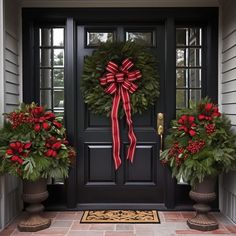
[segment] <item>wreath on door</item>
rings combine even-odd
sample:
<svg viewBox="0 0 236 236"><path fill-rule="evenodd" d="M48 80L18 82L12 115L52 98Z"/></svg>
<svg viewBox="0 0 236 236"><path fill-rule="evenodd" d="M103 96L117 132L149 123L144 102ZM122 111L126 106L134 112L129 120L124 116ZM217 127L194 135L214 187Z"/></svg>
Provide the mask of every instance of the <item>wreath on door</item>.
<svg viewBox="0 0 236 236"><path fill-rule="evenodd" d="M125 113L128 127L128 135L130 142L127 152L127 159L133 162L134 155L137 141L133 128L132 115L137 113L142 114L149 107L154 104L159 95L159 80L157 68L157 61L154 55L146 48L133 42L129 41L127 42L103 43L98 49L93 51L92 55L85 57L84 65L84 69L82 77L82 85L81 87L85 102L93 113L102 115L106 114L107 116L111 115L113 147L113 157L115 165L115 169L117 170L121 164L120 151L120 145L119 124L118 117L122 117ZM123 110L120 106L122 100Z"/></svg>
<svg viewBox="0 0 236 236"><path fill-rule="evenodd" d="M92 55L85 57L82 79L82 92L84 100L88 107L94 114L105 115L109 116L112 108L112 97L107 90L104 94L104 86L109 85L109 83L102 85L100 78L104 78L106 74L112 73L107 68L110 61L116 64L121 70L122 62L128 58L134 65L128 70L126 74L139 70L142 76L136 80L131 81L137 88L130 97L130 99L132 114L141 114L156 102L156 101L159 96L159 79L157 67L157 58L151 53L149 49L130 41L127 42L120 42L110 43L112 42L105 43L93 51ZM119 117L121 118L124 114L123 109L119 108Z"/></svg>

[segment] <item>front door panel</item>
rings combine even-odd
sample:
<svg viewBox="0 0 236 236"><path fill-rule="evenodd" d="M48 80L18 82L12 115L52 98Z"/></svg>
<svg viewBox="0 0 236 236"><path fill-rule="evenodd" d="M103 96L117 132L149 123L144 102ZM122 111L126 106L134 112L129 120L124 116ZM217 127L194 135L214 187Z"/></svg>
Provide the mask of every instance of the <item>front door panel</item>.
<svg viewBox="0 0 236 236"><path fill-rule="evenodd" d="M164 66L164 26L159 25L153 26L134 27L130 26L92 26L77 26L77 57L78 107L78 138L79 150L78 173L78 204L91 203L139 203L143 204L147 203L152 204L163 203L164 199L163 181L164 183L163 168L159 161L159 138L156 133L156 114L162 111L161 102L161 97L155 105L141 115L136 115L132 117L134 124L137 141L134 163L132 164L126 160L126 153L129 142L127 134L127 128L125 118L119 121L121 144L120 148L122 163L121 167L115 172L112 154L112 145L111 122L109 118L92 114L84 102L79 89L83 70L84 57L91 54L96 48L93 42L88 42L89 38L89 32L98 32L102 35L103 32L113 32L113 40L124 41L129 32L137 32L142 35L144 32L144 37L149 45L151 51L156 55L159 65L160 76L163 76Z"/></svg>

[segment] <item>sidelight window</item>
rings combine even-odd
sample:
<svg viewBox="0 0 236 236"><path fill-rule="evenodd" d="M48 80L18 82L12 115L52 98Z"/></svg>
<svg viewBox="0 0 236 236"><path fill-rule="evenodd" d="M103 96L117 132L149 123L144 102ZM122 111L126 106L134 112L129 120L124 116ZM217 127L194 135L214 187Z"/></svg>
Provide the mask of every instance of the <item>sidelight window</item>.
<svg viewBox="0 0 236 236"><path fill-rule="evenodd" d="M203 49L202 38L202 28L177 28L176 31L176 108L177 110L182 108L189 107L189 100L197 101L201 99L202 93L202 53Z"/></svg>
<svg viewBox="0 0 236 236"><path fill-rule="evenodd" d="M46 105L48 110L51 110L59 116L64 116L64 28L39 28L39 62L40 68L39 66L40 74L40 105Z"/></svg>

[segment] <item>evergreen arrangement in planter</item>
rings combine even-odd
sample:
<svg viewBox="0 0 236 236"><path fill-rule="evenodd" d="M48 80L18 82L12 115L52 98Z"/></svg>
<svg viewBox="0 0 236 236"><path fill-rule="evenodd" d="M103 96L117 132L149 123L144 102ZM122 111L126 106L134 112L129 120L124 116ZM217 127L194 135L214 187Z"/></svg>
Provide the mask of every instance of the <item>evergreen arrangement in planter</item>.
<svg viewBox="0 0 236 236"><path fill-rule="evenodd" d="M162 153L160 158L162 162L170 167L172 171L172 175L179 180L183 179L183 181L190 183L192 186L203 181L206 176L216 176L223 172L229 171L236 163L236 137L231 128L231 123L229 119L218 111L217 105L212 103L208 98L206 98L194 104L192 103L190 108L181 110L178 114L176 119L172 121L171 128L165 140L165 149Z"/></svg>
<svg viewBox="0 0 236 236"><path fill-rule="evenodd" d="M45 108L34 103L28 105L22 104L19 109L5 115L7 123L0 131L0 172L6 173L20 177L23 181L23 192L22 197L24 202L28 203L26 210L29 214L29 216L18 224L18 229L21 231L28 231L32 232L44 229L49 227L51 223L50 219L44 218L39 214L45 207L40 203L48 198L47 184L47 178L66 178L68 175L69 168L75 156L75 151L68 143L62 121L53 113L45 110Z"/></svg>
<svg viewBox="0 0 236 236"><path fill-rule="evenodd" d="M8 173L19 177L24 180L34 181L43 178L67 178L69 167L75 155L75 151L68 143L66 139L65 128L64 128L60 118L56 117L55 114L49 111L45 111L44 107L38 106L34 103L28 105L22 104L19 109L5 115L7 122L4 128L0 129L0 172Z"/></svg>
<svg viewBox="0 0 236 236"><path fill-rule="evenodd" d="M211 208L208 204L216 198L215 188L216 178L220 173L228 171L234 167L236 163L236 137L231 128L230 120L224 115L219 112L217 105L212 103L207 97L196 104L191 104L190 109L185 109L179 112L176 119L172 121L171 129L165 140L165 151L162 153L160 158L162 162L171 168L173 176L177 178L178 181L182 180L190 184L192 188L189 194L190 198L198 203L192 206L196 211L195 216L187 220L187 223L190 228L203 231L208 231L218 229L218 222L208 214Z"/></svg>

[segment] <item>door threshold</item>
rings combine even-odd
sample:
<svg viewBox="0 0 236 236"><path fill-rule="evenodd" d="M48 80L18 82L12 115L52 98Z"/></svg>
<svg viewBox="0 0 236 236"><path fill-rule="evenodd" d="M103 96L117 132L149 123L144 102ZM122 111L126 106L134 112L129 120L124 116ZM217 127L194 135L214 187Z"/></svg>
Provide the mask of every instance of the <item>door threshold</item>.
<svg viewBox="0 0 236 236"><path fill-rule="evenodd" d="M110 204L102 203L80 203L82 204L77 204L76 207L72 208L68 208L65 204L52 204L45 206L45 210L48 211L74 211L95 210L112 210L116 210L120 209L125 210L149 210L170 211L194 211L193 206L190 204L185 204L177 205L173 208L168 208L163 204L142 204L116 203L108 203ZM219 210L218 208L214 207L212 209L213 212L218 212Z"/></svg>
<svg viewBox="0 0 236 236"><path fill-rule="evenodd" d="M142 203L85 203L80 203L76 205L79 210L120 210L118 209L127 210L154 210L152 209L159 210L167 210L167 209L163 203L144 204Z"/></svg>
<svg viewBox="0 0 236 236"><path fill-rule="evenodd" d="M62 204L52 204L48 205L45 207L47 211L75 211L94 210L121 210L119 209L126 210L160 210L164 211L168 210L163 203L158 204L154 203L153 204L149 204L135 203L137 204L131 203L79 203L73 208L68 208L66 205Z"/></svg>

